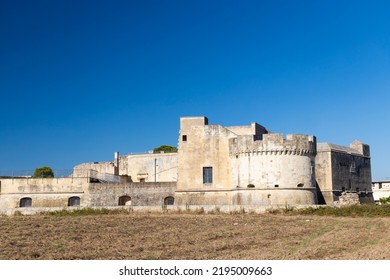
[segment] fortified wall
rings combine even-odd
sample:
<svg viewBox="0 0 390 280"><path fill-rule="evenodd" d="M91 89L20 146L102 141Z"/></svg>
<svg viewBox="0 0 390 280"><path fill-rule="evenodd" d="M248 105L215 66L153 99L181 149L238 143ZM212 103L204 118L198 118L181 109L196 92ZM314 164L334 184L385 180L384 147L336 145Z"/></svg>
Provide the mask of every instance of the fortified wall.
<svg viewBox="0 0 390 280"><path fill-rule="evenodd" d="M314 165L314 161L316 153L316 140L314 136L300 135L288 135L285 140L282 134L269 134L265 128L255 123L245 127L223 127L219 125L209 125L205 117L192 118L181 118L181 126L179 144L179 175L176 196L178 204L252 205L317 204Z"/></svg>
<svg viewBox="0 0 390 280"><path fill-rule="evenodd" d="M102 173L116 175L124 175L128 176L129 180L133 182L168 182L177 181L177 165L178 167L177 153L158 153L132 154L121 156L116 151L113 161L84 163L75 166L73 174L77 176L84 174L88 170L94 170Z"/></svg>
<svg viewBox="0 0 390 280"><path fill-rule="evenodd" d="M90 180L89 178L12 178L8 179L0 179L0 209L26 207L65 207L69 205L69 200L73 197L78 197L78 204L81 206L89 206L85 202L85 198Z"/></svg>
<svg viewBox="0 0 390 280"><path fill-rule="evenodd" d="M239 136L230 140L230 155L234 161L233 176L236 180L237 186L244 187L251 184L255 187L266 188L278 186L280 188L315 187L315 183L314 164L316 152L316 141L315 137L306 135L288 135L284 139L282 134L263 134L263 140L255 140L250 136Z"/></svg>
<svg viewBox="0 0 390 280"><path fill-rule="evenodd" d="M182 117L180 121L180 129L177 153L163 153L133 154L121 156L116 152L112 161L86 163L75 166L70 178L0 178L0 209L12 209L26 207L74 207L155 206L170 205L190 207L219 207L223 208L242 207L249 209L324 204L372 203L371 170L369 146L358 141L353 142L349 147L317 142L314 136L298 134L288 134L285 138L283 134L271 133L264 127L256 123L245 126L232 126L210 125L206 117Z"/></svg>
<svg viewBox="0 0 390 280"><path fill-rule="evenodd" d="M374 201L372 190L371 166L369 146L358 141L354 141L349 147L326 143L318 143L318 151L316 159L316 178L318 186L321 191L321 201L320 202L331 205L338 202L343 193L357 193L359 198L360 203L373 203Z"/></svg>
<svg viewBox="0 0 390 280"><path fill-rule="evenodd" d="M88 204L92 206L99 206L103 207L116 206L153 206L174 205L174 199L176 186L176 182L141 183L129 183L131 182L119 184L112 183L102 184L94 183L89 185L88 190L89 197Z"/></svg>
<svg viewBox="0 0 390 280"><path fill-rule="evenodd" d="M0 179L0 209L7 209L29 207L45 208L78 206L83 207L132 206L161 206L165 204L169 205L174 203L174 192L176 188L176 182L140 183L126 182L125 180L114 182L97 183L97 178L85 177L83 178L26 178Z"/></svg>

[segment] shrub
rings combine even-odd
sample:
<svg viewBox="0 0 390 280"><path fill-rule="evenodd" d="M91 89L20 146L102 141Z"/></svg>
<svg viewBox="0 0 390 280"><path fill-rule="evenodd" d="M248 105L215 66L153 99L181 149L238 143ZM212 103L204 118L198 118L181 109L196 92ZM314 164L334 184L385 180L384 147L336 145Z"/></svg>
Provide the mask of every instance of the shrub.
<svg viewBox="0 0 390 280"><path fill-rule="evenodd" d="M161 145L163 146L158 147L153 150L153 153L158 153L162 152L171 153L176 152L179 150L175 147L166 145Z"/></svg>
<svg viewBox="0 0 390 280"><path fill-rule="evenodd" d="M390 196L386 198L380 198L379 201L381 204L389 204L390 202Z"/></svg>
<svg viewBox="0 0 390 280"><path fill-rule="evenodd" d="M33 175L34 178L52 178L54 177L54 173L50 166L44 166L42 167L36 168Z"/></svg>

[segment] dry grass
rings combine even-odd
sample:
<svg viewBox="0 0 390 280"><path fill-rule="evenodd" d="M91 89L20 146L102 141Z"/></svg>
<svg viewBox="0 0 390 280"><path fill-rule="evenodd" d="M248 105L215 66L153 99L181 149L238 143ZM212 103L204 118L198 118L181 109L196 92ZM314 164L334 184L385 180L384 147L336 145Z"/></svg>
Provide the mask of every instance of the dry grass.
<svg viewBox="0 0 390 280"><path fill-rule="evenodd" d="M0 217L0 259L115 259L119 260L128 259L202 259L206 260L217 259L266 259L270 260L303 259L364 259L390 259L390 250L386 250L390 242L390 218L386 217L367 218L363 217L330 217L299 215L247 214L235 214L157 213L134 213L125 214L121 213L106 215L64 216L24 216Z"/></svg>

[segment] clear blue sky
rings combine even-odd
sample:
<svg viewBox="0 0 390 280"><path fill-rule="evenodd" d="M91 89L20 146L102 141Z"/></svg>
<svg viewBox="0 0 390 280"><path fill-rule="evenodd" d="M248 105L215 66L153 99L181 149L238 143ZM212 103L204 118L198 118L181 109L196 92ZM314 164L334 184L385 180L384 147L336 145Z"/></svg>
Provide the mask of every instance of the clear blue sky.
<svg viewBox="0 0 390 280"><path fill-rule="evenodd" d="M278 133L295 133L315 135L318 141L346 145L357 139L370 145L373 179L390 179L389 120L390 95L390 5L388 1L203 1L114 1L60 1L31 1L1 0L0 5L0 89L1 100L0 119L0 170L25 170L49 164L53 169L65 169L84 162L112 160L114 151L124 154L148 151L162 144L177 145L180 116L208 116L211 123L225 125L246 125L255 121Z"/></svg>

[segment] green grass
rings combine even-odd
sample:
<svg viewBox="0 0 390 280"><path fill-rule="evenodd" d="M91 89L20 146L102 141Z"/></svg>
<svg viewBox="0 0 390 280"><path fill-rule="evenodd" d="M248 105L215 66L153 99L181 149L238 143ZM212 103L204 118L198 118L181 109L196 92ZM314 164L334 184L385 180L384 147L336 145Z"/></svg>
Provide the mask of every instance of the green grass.
<svg viewBox="0 0 390 280"><path fill-rule="evenodd" d="M55 216L79 216L98 215L121 214L128 214L132 212L131 209L127 210L128 209L118 209L96 208L80 208L78 209L64 209L56 211L41 212L40 214L42 215Z"/></svg>
<svg viewBox="0 0 390 280"><path fill-rule="evenodd" d="M288 211L288 214L294 214L313 215L326 216L349 217L386 217L390 216L390 205L374 205L365 204L361 205L354 205L343 207L335 207L327 206L316 208L295 209L291 211Z"/></svg>
<svg viewBox="0 0 390 280"><path fill-rule="evenodd" d="M342 207L325 206L304 208L305 209L287 208L270 210L268 213L279 215L313 215L324 216L347 217L390 217L390 204L377 205L369 204L364 204L362 205L354 205ZM41 212L40 215L53 216L78 216L99 215L122 214L129 214L133 212L133 208L127 209L118 209L96 208L90 208L65 209L54 211ZM234 215L243 214L258 215L258 214L245 211L245 208L227 213L222 213L218 207L206 213L205 209L202 207L191 211L188 207L185 211L179 210L173 212L178 213L209 214L236 214ZM17 216L22 214L17 210L14 215ZM162 213L169 213L163 209Z"/></svg>

